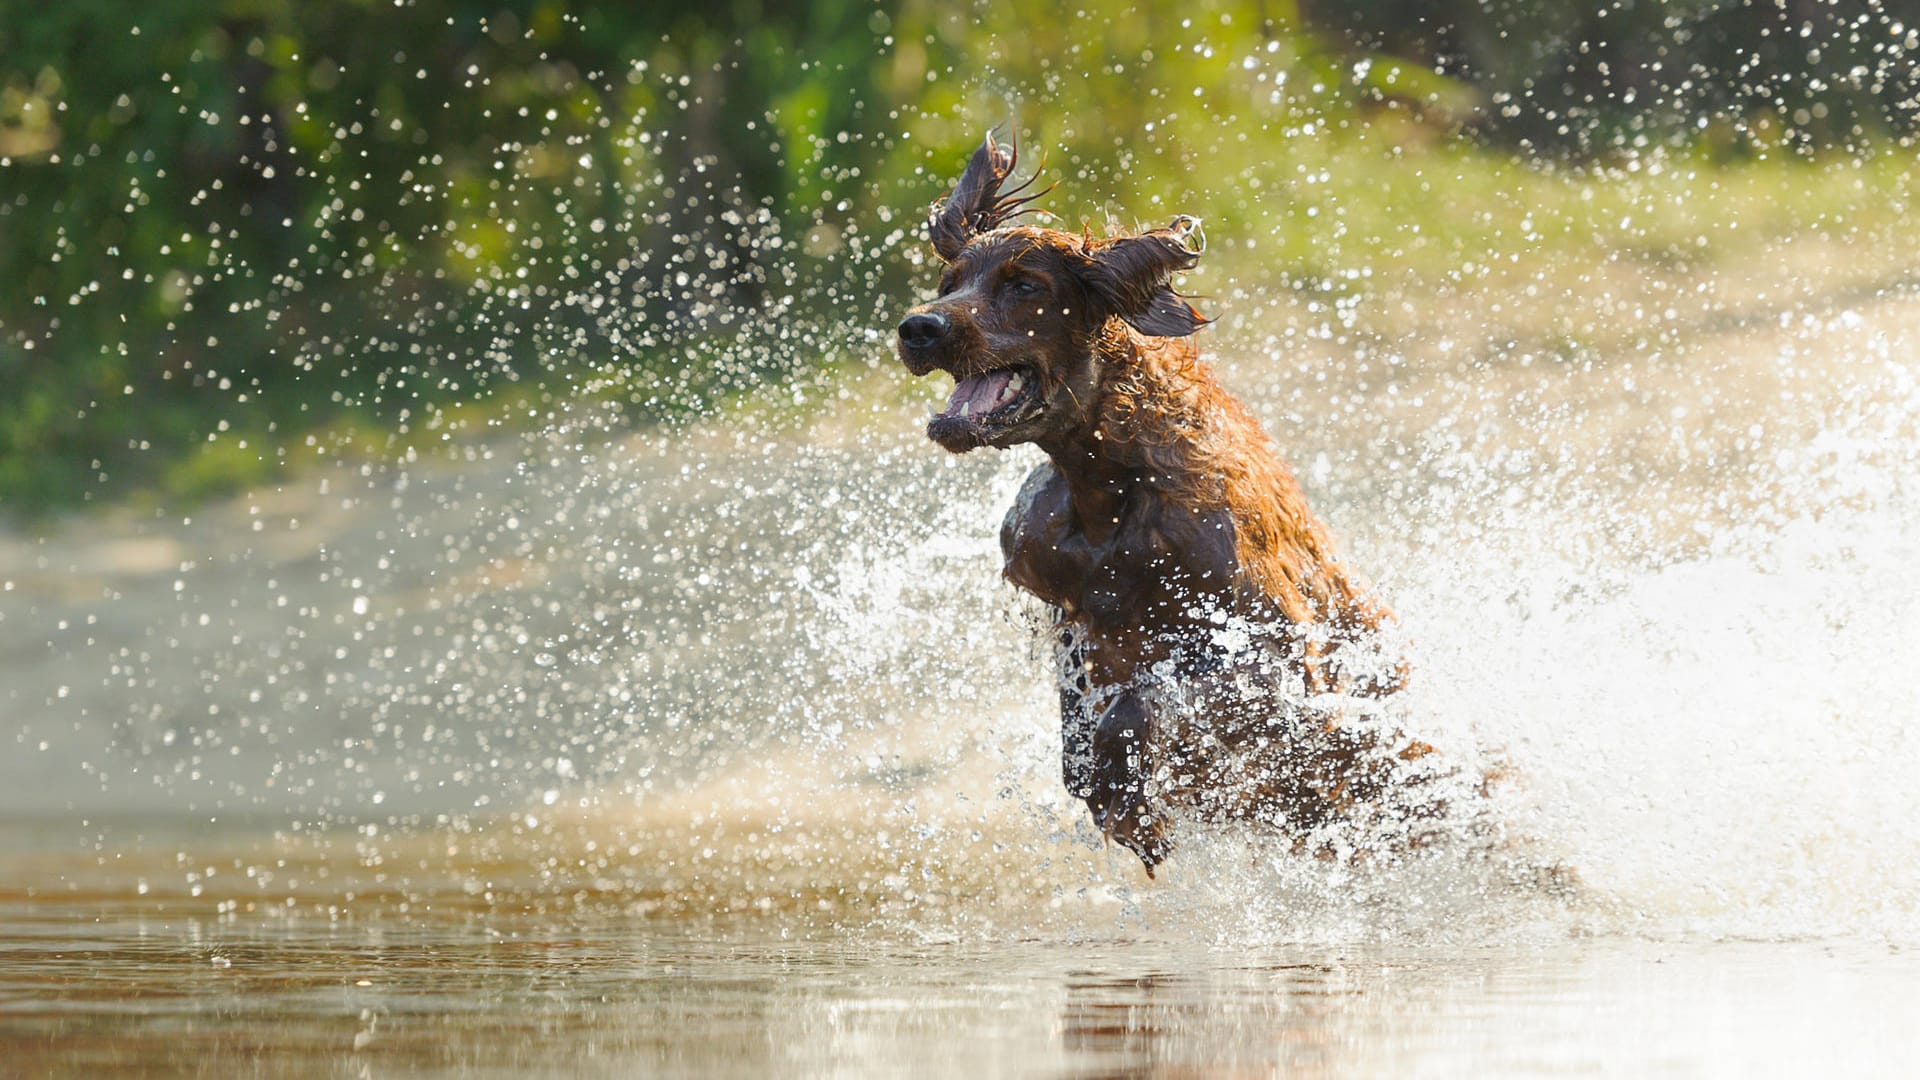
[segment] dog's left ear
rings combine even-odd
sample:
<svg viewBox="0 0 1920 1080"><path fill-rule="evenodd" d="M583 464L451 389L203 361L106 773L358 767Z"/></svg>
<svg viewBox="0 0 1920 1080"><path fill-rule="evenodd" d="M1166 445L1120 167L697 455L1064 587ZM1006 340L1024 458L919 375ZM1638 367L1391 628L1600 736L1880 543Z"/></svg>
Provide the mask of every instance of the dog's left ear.
<svg viewBox="0 0 1920 1080"><path fill-rule="evenodd" d="M1194 333L1209 322L1169 286L1171 276L1194 268L1205 246L1199 219L1183 215L1164 228L1099 243L1092 248L1086 276L1089 289L1138 332L1151 336L1180 337Z"/></svg>

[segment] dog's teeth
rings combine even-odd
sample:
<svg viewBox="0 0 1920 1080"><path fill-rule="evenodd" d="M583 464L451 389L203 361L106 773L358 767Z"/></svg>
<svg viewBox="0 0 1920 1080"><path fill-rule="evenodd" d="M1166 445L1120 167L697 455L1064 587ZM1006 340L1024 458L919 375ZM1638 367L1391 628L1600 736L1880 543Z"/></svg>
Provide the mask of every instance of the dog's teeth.
<svg viewBox="0 0 1920 1080"><path fill-rule="evenodd" d="M1008 385L1008 393L1013 394L1017 393L1023 388L1024 382L1024 378L1023 374L1017 372L1012 375Z"/></svg>
<svg viewBox="0 0 1920 1080"><path fill-rule="evenodd" d="M968 418L971 414L971 403L968 401L961 404L958 415L963 418Z"/></svg>

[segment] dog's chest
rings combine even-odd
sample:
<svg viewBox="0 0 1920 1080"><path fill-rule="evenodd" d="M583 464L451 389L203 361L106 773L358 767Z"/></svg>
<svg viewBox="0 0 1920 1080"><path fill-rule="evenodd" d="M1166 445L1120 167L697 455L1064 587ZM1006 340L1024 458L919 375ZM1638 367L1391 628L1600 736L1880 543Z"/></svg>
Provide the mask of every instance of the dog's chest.
<svg viewBox="0 0 1920 1080"><path fill-rule="evenodd" d="M1098 538L1090 537L1076 514L1066 482L1050 464L1042 464L1030 474L1003 525L1001 539L1007 578L1018 586L1102 631L1147 635L1204 617L1231 594L1237 569L1231 520L1225 511L1195 513L1146 488L1134 492L1124 502L1112 526Z"/></svg>

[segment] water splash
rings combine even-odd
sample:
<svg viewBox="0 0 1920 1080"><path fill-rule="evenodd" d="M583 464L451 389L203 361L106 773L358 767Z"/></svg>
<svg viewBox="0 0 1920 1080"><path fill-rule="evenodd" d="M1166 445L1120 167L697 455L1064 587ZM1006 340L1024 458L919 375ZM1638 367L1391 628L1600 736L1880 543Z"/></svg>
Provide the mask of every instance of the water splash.
<svg viewBox="0 0 1920 1080"><path fill-rule="evenodd" d="M1902 357L1920 316L1900 291L1771 341L1732 331L1705 374L1668 386L1663 424L1620 424L1634 374L1593 375L1570 410L1549 375L1511 364L1440 378L1366 435L1273 422L1283 442L1327 447L1301 471L1400 611L1417 672L1401 707L1454 752L1508 760L1521 780L1496 808L1513 838L1579 872L1586 894L1572 905L1544 898L1504 865L1436 857L1359 870L1277 852L1243 836L1196 837L1157 885L1109 849L1057 785L1057 714L1029 612L997 575L996 522L1032 455L949 457L922 443L906 413L870 432L742 440L715 429L587 438L579 427L493 443L460 465L319 477L300 510L241 503L212 513L270 525L223 549L196 530L140 525L111 552L81 541L11 577L35 617L66 622L52 649L69 729L29 721L5 789L18 805L225 815L296 812L314 824L384 823L357 844L398 862L410 823L455 822L489 864L552 862L537 887L585 875L589 895L658 912L783 911L834 921L880 917L933 937L999 926L1099 935L1132 926L1220 941L1463 940L1571 930L1706 935L1915 934L1916 715L1913 474L1920 396ZM56 592L93 558L118 599L106 605ZM1652 471L1664 453L1727 457L1708 469ZM1260 358L1232 351L1221 359L1232 379ZM273 634L290 611L306 621L301 635Z"/></svg>

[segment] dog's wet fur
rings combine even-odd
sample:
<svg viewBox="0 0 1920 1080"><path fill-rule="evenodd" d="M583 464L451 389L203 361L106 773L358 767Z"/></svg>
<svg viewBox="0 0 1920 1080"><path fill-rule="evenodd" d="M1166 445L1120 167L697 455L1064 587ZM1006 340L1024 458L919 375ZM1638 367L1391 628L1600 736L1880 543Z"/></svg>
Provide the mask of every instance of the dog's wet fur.
<svg viewBox="0 0 1920 1080"><path fill-rule="evenodd" d="M1396 690L1402 671L1378 646L1391 615L1336 554L1334 542L1260 425L1201 360L1195 336L1208 322L1171 284L1197 263L1198 222L1190 217L1134 235L1093 236L1009 223L1035 196L1003 191L1017 156L988 135L928 227L943 268L936 298L913 307L899 327L898 356L914 376L944 370L957 380L952 398L928 423L928 437L952 452L1033 442L1049 459L1031 472L1001 529L1006 578L1053 609L1063 725L1063 776L1103 833L1135 852L1151 872L1173 849L1172 818L1245 821L1277 830L1301 847L1319 850L1330 826L1359 817L1397 820L1403 837L1437 812L1420 778L1434 775L1430 747L1371 717L1368 706Z"/></svg>

